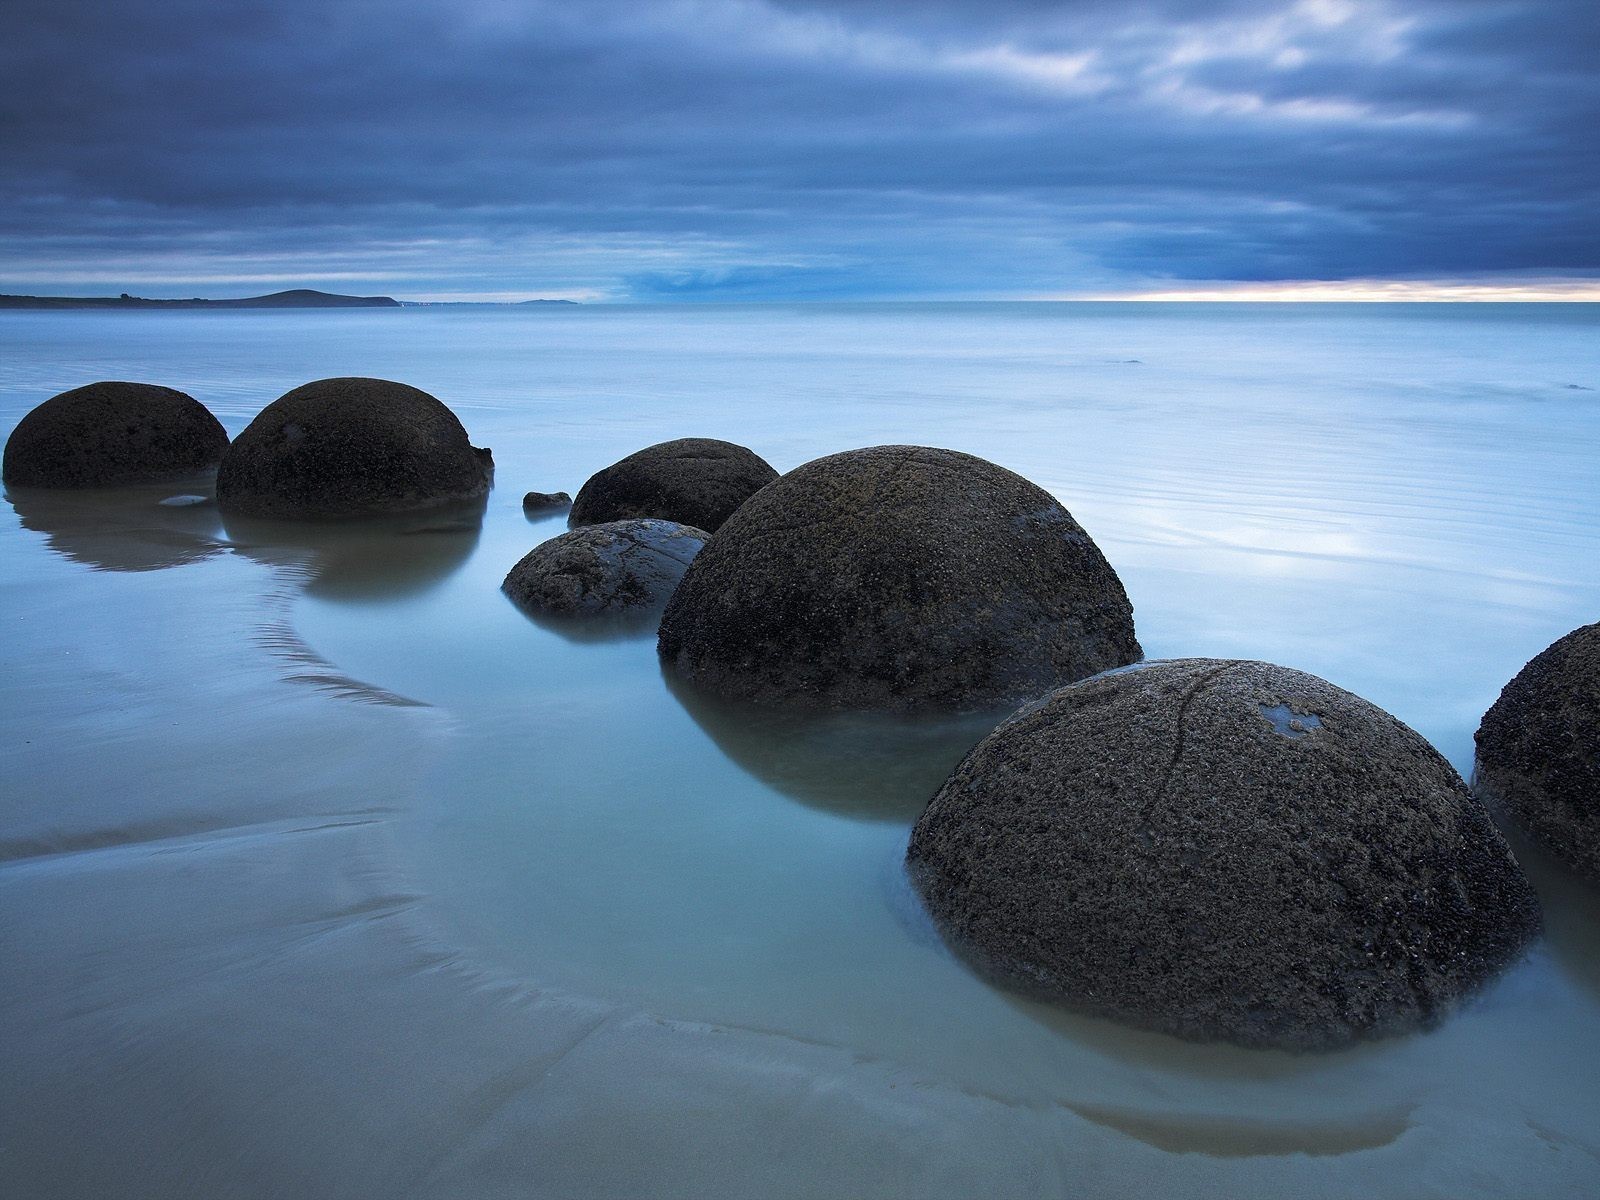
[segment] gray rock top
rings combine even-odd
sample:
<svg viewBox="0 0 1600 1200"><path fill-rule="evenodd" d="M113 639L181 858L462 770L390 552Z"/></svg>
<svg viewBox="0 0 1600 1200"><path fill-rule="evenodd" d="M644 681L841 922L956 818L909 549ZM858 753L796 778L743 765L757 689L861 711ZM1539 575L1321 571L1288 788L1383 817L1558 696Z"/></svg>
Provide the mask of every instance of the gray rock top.
<svg viewBox="0 0 1600 1200"><path fill-rule="evenodd" d="M884 446L840 453L805 464L761 490L732 516L686 576L661 622L659 648L666 663L688 680L715 693L758 703L819 709L968 710L1009 703L1141 657L1128 600L1117 576L1088 535L1054 497L1018 475L969 454L923 447Z"/></svg>
<svg viewBox="0 0 1600 1200"><path fill-rule="evenodd" d="M914 828L906 858L913 879L950 944L1001 982L1084 1011L1194 1039L1302 1049L1325 1048L1429 1025L1518 956L1540 925L1537 899L1505 843L1453 769L1415 732L1377 707L1314 676L1265 663L1202 659L1154 663L1065 687L1019 712L978 745L944 784Z"/></svg>
<svg viewBox="0 0 1600 1200"><path fill-rule="evenodd" d="M215 468L229 446L224 427L204 406L183 392L157 385L105 380L58 394L30 411L12 432L5 445L2 472L5 484L23 487L60 488L108 487L173 479Z"/></svg>
<svg viewBox="0 0 1600 1200"><path fill-rule="evenodd" d="M1594 882L1600 883L1600 624L1591 624L1568 633L1530 661L1504 689L1478 729L1475 786L1488 802L1500 808L1547 849Z"/></svg>
<svg viewBox="0 0 1600 1200"><path fill-rule="evenodd" d="M658 613L710 536L704 531L674 522L654 519L632 519L572 530L537 546L511 569L502 586L507 595L527 611L556 616L641 616Z"/></svg>
<svg viewBox="0 0 1600 1200"><path fill-rule="evenodd" d="M409 510L477 498L488 492L493 472L491 453L470 446L466 431L454 414L433 396L402 383L366 378L336 378L316 381L294 389L264 409L236 439L218 470L217 499L223 509L255 516L290 518L336 518Z"/></svg>
<svg viewBox="0 0 1600 1200"><path fill-rule="evenodd" d="M626 457L592 476L580 489L569 518L571 525L580 526L638 517L667 519L713 532L754 493L777 477L777 472L750 449L717 439L685 438L652 445Z"/></svg>

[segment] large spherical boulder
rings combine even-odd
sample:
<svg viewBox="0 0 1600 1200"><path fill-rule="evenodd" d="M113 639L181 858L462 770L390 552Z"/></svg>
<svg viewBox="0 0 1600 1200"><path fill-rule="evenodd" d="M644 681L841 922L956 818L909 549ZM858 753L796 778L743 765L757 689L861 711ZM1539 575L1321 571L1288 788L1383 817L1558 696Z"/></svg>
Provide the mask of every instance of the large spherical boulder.
<svg viewBox="0 0 1600 1200"><path fill-rule="evenodd" d="M941 788L913 829L907 857L909 873L949 943L997 980L1077 1009L1189 1038L1301 1049L1324 1048L1428 1025L1517 957L1540 925L1536 895L1487 815L1451 767L1417 734L1381 709L1314 676L1260 662L1180 660L1114 672L1057 691L1016 714L976 747Z"/></svg>
<svg viewBox="0 0 1600 1200"><path fill-rule="evenodd" d="M591 526L563 534L536 547L513 567L502 584L506 594L527 611L553 616L644 615L659 612L710 535L704 531L675 522L651 519L633 519Z"/></svg>
<svg viewBox="0 0 1600 1200"><path fill-rule="evenodd" d="M752 495L778 477L775 470L752 451L736 444L714 439L686 438L653 445L630 455L594 475L584 484L573 503L569 521L574 527L634 518L660 518L713 532Z"/></svg>
<svg viewBox="0 0 1600 1200"><path fill-rule="evenodd" d="M761 490L733 515L687 573L662 621L658 648L671 669L714 693L764 704L832 709L961 710L1012 702L1139 658L1130 605L1119 579L1088 535L1053 497L1028 481L985 460L953 451L907 446L884 446L846 452L809 462Z"/></svg>
<svg viewBox="0 0 1600 1200"><path fill-rule="evenodd" d="M1555 855L1595 882L1600 882L1600 624L1590 624L1564 636L1530 661L1502 692L1478 729L1475 783L1482 797L1505 813Z"/></svg>
<svg viewBox="0 0 1600 1200"><path fill-rule="evenodd" d="M405 384L369 378L335 378L312 382L290 391L263 410L234 442L218 470L217 498L225 510L249 515L288 518L333 518L411 510L484 496L493 476L489 451L472 448L465 430L453 413L433 396Z"/></svg>
<svg viewBox="0 0 1600 1200"><path fill-rule="evenodd" d="M30 411L7 439L3 459L3 482L17 487L72 488L115 486L177 478L217 467L229 445L224 427L204 406L183 392L151 384L109 381L90 384L59 394Z"/></svg>

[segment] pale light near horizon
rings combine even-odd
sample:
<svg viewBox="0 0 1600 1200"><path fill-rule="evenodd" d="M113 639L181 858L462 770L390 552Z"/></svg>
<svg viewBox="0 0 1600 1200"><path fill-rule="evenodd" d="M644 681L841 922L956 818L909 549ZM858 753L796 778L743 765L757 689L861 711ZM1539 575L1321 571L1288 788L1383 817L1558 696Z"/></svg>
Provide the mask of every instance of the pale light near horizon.
<svg viewBox="0 0 1600 1200"><path fill-rule="evenodd" d="M1223 282L1134 292L1052 297L1048 298L1137 301L1258 302L1522 302L1600 302L1600 280L1548 280L1513 283L1370 279L1334 281L1281 281L1235 284Z"/></svg>

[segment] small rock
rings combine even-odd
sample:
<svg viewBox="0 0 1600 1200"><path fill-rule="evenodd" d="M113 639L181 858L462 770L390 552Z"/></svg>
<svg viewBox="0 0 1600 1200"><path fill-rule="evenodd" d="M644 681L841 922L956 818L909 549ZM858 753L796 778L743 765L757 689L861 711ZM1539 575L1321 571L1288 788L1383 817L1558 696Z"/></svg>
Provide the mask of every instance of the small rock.
<svg viewBox="0 0 1600 1200"><path fill-rule="evenodd" d="M654 519L632 519L576 529L540 544L514 566L501 587L519 606L534 613L559 616L648 615L664 606L690 564L711 536L707 532L674 522Z"/></svg>
<svg viewBox="0 0 1600 1200"><path fill-rule="evenodd" d="M523 498L523 508L527 511L538 511L568 507L573 503L570 495L564 491L548 493L528 491Z"/></svg>

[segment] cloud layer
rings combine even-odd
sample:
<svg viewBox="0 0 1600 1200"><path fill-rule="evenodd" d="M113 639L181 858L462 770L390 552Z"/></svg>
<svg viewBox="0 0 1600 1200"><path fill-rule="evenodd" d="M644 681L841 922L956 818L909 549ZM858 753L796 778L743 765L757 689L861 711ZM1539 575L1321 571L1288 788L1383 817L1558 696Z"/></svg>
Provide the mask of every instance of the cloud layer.
<svg viewBox="0 0 1600 1200"><path fill-rule="evenodd" d="M573 295L621 299L1031 296L1118 292L1210 281L1599 276L1600 6L1589 0L1222 0L1106 2L799 0L280 0L272 5L219 5L210 0L11 0L0 13L0 289L215 294L299 283L403 295Z"/></svg>

